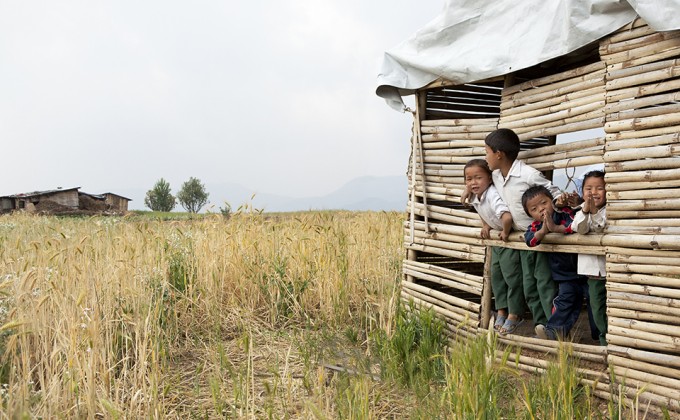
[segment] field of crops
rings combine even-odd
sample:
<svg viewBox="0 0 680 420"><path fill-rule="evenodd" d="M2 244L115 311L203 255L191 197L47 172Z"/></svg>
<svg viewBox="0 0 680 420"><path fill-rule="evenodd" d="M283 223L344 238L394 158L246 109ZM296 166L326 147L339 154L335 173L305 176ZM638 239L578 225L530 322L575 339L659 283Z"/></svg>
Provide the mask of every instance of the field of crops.
<svg viewBox="0 0 680 420"><path fill-rule="evenodd" d="M194 219L162 220L149 216L78 218L17 215L0 216L0 400L3 418L182 418L421 418L471 416L477 418L586 418L633 412L631 407L604 405L579 386L574 368L565 361L555 364L545 377L527 377L505 363L488 364L496 344L485 339L455 344L447 354L440 323L429 314L398 309L404 214L394 213L308 212L287 215L237 214L228 219L216 214Z"/></svg>

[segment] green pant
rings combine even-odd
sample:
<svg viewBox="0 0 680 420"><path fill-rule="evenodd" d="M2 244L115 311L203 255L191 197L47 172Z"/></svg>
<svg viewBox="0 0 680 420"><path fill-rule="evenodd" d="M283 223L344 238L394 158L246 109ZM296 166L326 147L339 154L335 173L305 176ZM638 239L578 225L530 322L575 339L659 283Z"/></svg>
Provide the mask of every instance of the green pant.
<svg viewBox="0 0 680 420"><path fill-rule="evenodd" d="M498 247L492 247L491 280L491 284L495 300L495 305L496 309L508 309L509 314L516 314L521 316L524 312L524 304L523 283L520 256L520 252L514 249Z"/></svg>
<svg viewBox="0 0 680 420"><path fill-rule="evenodd" d="M606 310L606 282L604 278L589 278L588 281L589 295L589 299L594 322L600 332L599 337L600 345L607 346L606 335L608 324Z"/></svg>
<svg viewBox="0 0 680 420"><path fill-rule="evenodd" d="M547 253L528 250L522 250L520 253L521 264L523 277L523 285L524 295L527 305L532 313L534 324L546 325L552 312L553 302L557 292L557 288L555 283L552 278Z"/></svg>

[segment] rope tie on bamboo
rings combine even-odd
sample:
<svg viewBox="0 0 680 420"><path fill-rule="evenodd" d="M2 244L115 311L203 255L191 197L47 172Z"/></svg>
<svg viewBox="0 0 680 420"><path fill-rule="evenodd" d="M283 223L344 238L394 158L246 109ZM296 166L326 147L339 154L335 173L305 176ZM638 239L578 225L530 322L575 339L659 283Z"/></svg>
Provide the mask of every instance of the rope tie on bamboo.
<svg viewBox="0 0 680 420"><path fill-rule="evenodd" d="M570 164L571 158L568 158L564 169L567 180L564 191L568 192L570 183L571 184L573 184L574 190L578 190L577 186L574 180L576 169L575 167L570 168ZM569 169L571 169L571 174L569 173Z"/></svg>
<svg viewBox="0 0 680 420"><path fill-rule="evenodd" d="M420 127L420 116L417 106L415 111L406 106L404 110L410 112L414 118L413 122L412 137L411 168L411 194L410 217L410 243L413 244L415 239L415 193L417 182L417 173L418 167L422 182L423 198L425 231L429 233L429 228L427 202L427 191L426 191L421 132Z"/></svg>

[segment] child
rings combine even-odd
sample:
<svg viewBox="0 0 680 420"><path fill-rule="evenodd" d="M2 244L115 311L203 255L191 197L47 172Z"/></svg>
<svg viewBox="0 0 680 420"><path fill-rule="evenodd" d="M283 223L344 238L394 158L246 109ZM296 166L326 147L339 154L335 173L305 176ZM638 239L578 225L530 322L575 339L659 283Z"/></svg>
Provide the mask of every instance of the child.
<svg viewBox="0 0 680 420"><path fill-rule="evenodd" d="M524 310L524 301L521 272L517 269L520 265L518 250L500 247L492 247L491 283L498 315L493 328L502 335L513 333L522 321L521 315ZM483 225L480 236L485 239L490 239L490 229L501 230L500 239L506 242L512 229L512 217L507 206L502 200L498 192L492 183L492 175L486 161L482 159L472 159L464 166L464 175L466 187L472 195L470 202L481 218Z"/></svg>
<svg viewBox="0 0 680 420"><path fill-rule="evenodd" d="M492 132L485 138L486 160L492 172L493 182L503 200L508 206L516 229L524 232L533 220L526 214L522 205L522 195L528 188L538 185L547 187L556 199L560 194L559 189L551 184L540 172L521 161L516 159L521 148L518 136L511 129L499 129ZM524 297L533 317L534 324L546 325L552 311L552 302L556 292L555 284L552 279L546 253L525 250L519 251L521 268L516 266L516 270L522 272Z"/></svg>
<svg viewBox="0 0 680 420"><path fill-rule="evenodd" d="M573 225L579 234L585 234L590 231L600 233L604 230L606 219L606 188L603 171L596 170L585 173L583 181L583 202L581 211L575 215ZM588 276L588 285L591 308L595 324L599 333L600 345L606 346L607 317L606 312L605 257L601 256L585 254L578 254L578 274Z"/></svg>
<svg viewBox="0 0 680 420"><path fill-rule="evenodd" d="M588 294L586 278L577 274L577 258L576 254L558 253L548 253L549 262L553 280L558 283L558 294L554 301L554 311L545 325L536 325L535 330L539 338L553 340L566 337L577 320L583 304L584 299ZM533 218L533 222L527 229L525 233L525 241L528 246L533 247L539 245L546 234L550 232L569 234L573 233L572 226L573 221L571 208L563 207L560 212L554 210L552 193L544 186L535 186L526 190L522 197L522 203L526 213Z"/></svg>

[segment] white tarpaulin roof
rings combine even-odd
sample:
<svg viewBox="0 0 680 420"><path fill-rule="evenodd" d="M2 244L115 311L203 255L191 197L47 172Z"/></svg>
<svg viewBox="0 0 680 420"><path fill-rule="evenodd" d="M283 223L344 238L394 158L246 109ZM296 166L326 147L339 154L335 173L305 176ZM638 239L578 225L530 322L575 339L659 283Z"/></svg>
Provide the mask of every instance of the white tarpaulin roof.
<svg viewBox="0 0 680 420"><path fill-rule="evenodd" d="M408 95L441 77L455 83L462 84L498 76L529 67L571 52L609 34L634 20L639 15L656 31L680 29L680 0L461 0L447 0L441 14L409 39L385 53L376 93L398 110L404 109L400 95Z"/></svg>

